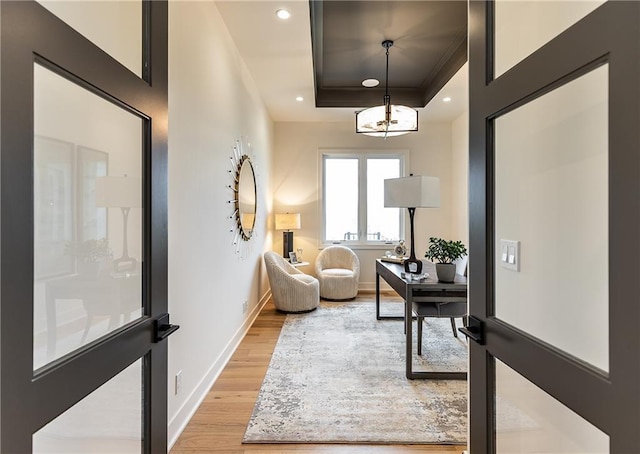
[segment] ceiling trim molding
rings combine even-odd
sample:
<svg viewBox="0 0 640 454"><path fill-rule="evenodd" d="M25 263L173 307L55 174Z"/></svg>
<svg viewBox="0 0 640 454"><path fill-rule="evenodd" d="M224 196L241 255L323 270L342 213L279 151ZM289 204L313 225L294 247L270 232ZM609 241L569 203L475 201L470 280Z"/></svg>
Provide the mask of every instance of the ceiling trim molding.
<svg viewBox="0 0 640 454"><path fill-rule="evenodd" d="M380 105L384 95L384 85L373 88L354 86L353 82L357 69L348 72L350 68L343 66L345 77L351 76L350 81L345 81L345 86L341 87L333 79L330 86L325 86L326 50L324 41L340 39L345 34L344 30L335 30L330 27L325 30L324 2L319 0L309 0L315 99L315 107L338 108L351 108L358 109ZM464 25L458 18L442 26L450 28L447 33L450 37L448 42L440 42L437 51L440 55L431 68L419 68L414 71L424 70L425 76L419 86L411 87L389 86L392 104L401 104L417 108L425 107L463 65L467 60L467 23L465 15ZM433 46L435 41L417 36L415 40L425 40L418 43L426 46ZM386 30L385 33L406 33L398 28ZM395 8L400 8L403 2L388 2ZM334 8L341 2L335 2L330 5ZM385 35L386 39L394 39L395 36ZM327 31L335 36L324 36ZM353 33L359 33L355 26ZM334 69L337 63L333 63Z"/></svg>
<svg viewBox="0 0 640 454"><path fill-rule="evenodd" d="M422 106L426 106L437 94L467 61L468 57L468 44L466 28L458 43L453 49L451 53L444 59L433 76L425 80L421 88L423 96L422 101Z"/></svg>

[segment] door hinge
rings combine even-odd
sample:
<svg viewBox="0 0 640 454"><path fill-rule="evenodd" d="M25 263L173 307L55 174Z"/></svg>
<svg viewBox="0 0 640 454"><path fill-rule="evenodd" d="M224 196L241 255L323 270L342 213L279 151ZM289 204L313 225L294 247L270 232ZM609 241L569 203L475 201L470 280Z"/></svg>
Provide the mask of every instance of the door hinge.
<svg viewBox="0 0 640 454"><path fill-rule="evenodd" d="M166 338L181 327L178 325L171 325L169 322L169 314L167 313L158 317L154 322L155 334L155 338L154 342L158 342Z"/></svg>
<svg viewBox="0 0 640 454"><path fill-rule="evenodd" d="M473 316L465 316L465 326L457 330L467 337L482 345L484 344L484 322L481 320Z"/></svg>

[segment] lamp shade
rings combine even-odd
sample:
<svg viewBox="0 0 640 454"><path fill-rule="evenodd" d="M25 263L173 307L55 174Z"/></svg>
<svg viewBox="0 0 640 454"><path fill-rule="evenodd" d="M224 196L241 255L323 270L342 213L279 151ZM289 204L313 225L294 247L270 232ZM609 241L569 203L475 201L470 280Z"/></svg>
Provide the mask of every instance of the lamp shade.
<svg viewBox="0 0 640 454"><path fill-rule="evenodd" d="M301 228L300 217L300 213L285 213L281 214L275 214L275 226L276 230L295 230Z"/></svg>
<svg viewBox="0 0 640 454"><path fill-rule="evenodd" d="M140 178L125 176L107 176L96 178L96 206L101 207L111 207L130 208L141 207L141 194L142 184Z"/></svg>
<svg viewBox="0 0 640 454"><path fill-rule="evenodd" d="M439 178L426 176L411 176L384 180L384 207L390 207L413 208L422 207L440 207L440 189Z"/></svg>

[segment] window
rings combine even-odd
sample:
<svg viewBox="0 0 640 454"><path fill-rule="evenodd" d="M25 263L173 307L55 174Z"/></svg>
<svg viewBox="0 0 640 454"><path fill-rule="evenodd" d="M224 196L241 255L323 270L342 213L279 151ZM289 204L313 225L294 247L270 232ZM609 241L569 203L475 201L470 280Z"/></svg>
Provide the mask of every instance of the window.
<svg viewBox="0 0 640 454"><path fill-rule="evenodd" d="M404 218L399 208L384 208L384 180L403 176L407 151L401 151L380 153L370 152L363 153L331 151L322 154L322 169L323 243L381 244L399 241L404 227Z"/></svg>

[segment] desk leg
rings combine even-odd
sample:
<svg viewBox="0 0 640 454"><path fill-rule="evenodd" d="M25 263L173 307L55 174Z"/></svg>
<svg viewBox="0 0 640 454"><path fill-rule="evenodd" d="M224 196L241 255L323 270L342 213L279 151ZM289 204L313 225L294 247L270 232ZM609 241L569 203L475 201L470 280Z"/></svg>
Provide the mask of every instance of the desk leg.
<svg viewBox="0 0 640 454"><path fill-rule="evenodd" d="M412 291L408 289L405 302L405 320L406 346L406 376L409 380L414 378L412 371Z"/></svg>
<svg viewBox="0 0 640 454"><path fill-rule="evenodd" d="M379 320L381 319L380 314L380 275L376 272L375 288L376 290L376 319Z"/></svg>

